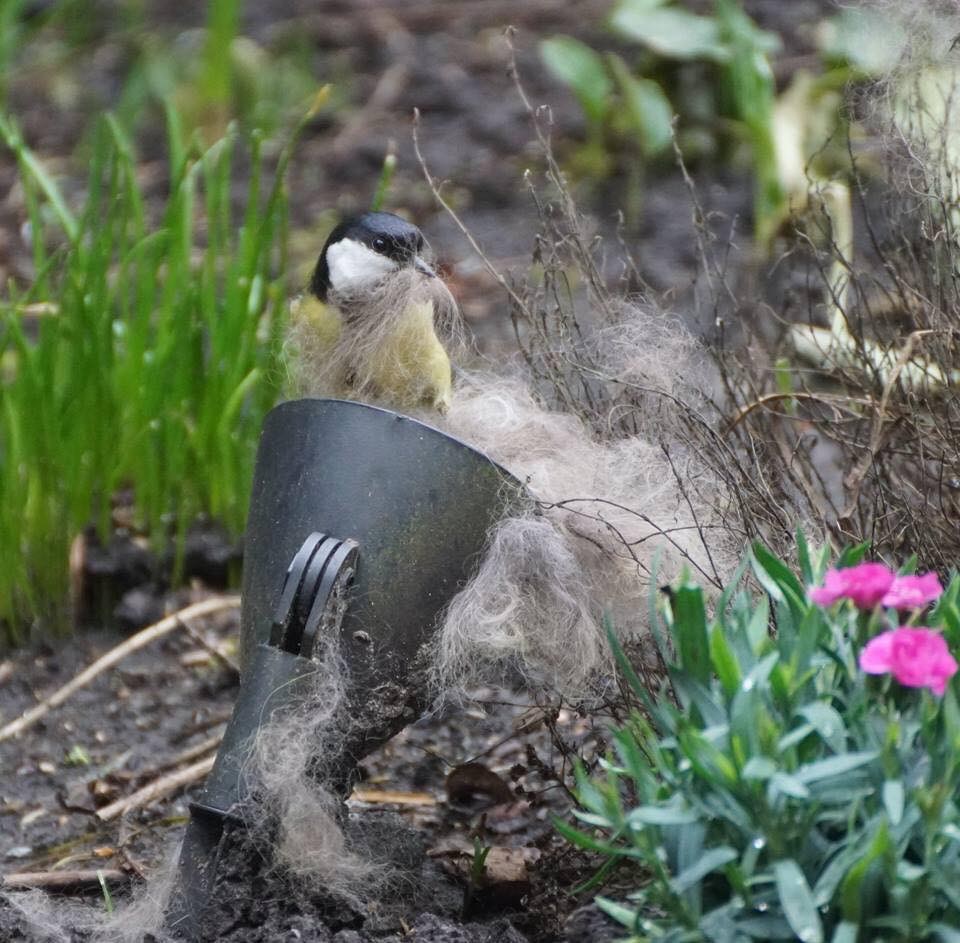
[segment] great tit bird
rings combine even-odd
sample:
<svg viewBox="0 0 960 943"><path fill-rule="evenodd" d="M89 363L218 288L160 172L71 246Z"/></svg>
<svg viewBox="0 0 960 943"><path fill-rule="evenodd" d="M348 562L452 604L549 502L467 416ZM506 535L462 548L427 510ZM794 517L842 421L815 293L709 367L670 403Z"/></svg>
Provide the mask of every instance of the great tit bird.
<svg viewBox="0 0 960 943"><path fill-rule="evenodd" d="M445 413L451 402L451 362L437 332L451 329L457 318L457 307L446 286L422 257L424 239L420 229L398 216L383 212L370 212L345 220L332 231L323 248L306 292L291 305L291 341L305 391L354 399L370 399L398 408L429 407Z"/></svg>

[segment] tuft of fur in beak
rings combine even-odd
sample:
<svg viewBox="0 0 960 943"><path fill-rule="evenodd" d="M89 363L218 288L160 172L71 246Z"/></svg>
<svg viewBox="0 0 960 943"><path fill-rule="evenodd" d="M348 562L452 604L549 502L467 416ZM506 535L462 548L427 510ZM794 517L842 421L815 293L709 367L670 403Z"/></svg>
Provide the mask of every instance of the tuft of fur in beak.
<svg viewBox="0 0 960 943"><path fill-rule="evenodd" d="M331 236L321 255L309 291L293 301L287 347L293 391L297 395L315 395L362 400L404 410L427 408L444 414L450 407L452 372L447 347L462 345L459 310L447 286L420 254L423 241L418 229L391 214L371 213L340 225Z"/></svg>

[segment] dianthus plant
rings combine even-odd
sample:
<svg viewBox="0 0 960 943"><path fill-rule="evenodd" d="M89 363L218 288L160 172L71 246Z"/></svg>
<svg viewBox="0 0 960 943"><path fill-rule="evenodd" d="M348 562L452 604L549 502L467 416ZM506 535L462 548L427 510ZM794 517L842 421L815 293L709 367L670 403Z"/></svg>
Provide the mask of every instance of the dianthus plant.
<svg viewBox="0 0 960 943"><path fill-rule="evenodd" d="M827 551L813 553L800 536L798 572L757 545L732 585L713 605L712 619L700 588L684 581L650 614L667 673L660 691L645 690L609 632L621 668L645 708L614 734L616 755L608 758L601 780L578 775L579 825L558 824L569 841L607 857L596 883L617 872L616 886L628 890L597 899L599 905L627 928L627 939L729 943L776 940L840 943L884 941L960 941L960 693L955 656L960 650L960 580L953 578L944 592L935 574L897 573L883 565L862 563L863 547L848 552L829 570ZM740 584L748 564L764 593L752 593Z"/></svg>

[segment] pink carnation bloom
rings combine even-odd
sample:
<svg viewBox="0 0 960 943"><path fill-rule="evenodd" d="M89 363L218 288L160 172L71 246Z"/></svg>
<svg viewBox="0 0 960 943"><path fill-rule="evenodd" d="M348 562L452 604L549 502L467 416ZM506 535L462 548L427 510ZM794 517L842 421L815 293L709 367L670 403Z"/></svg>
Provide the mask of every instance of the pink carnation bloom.
<svg viewBox="0 0 960 943"><path fill-rule="evenodd" d="M918 609L937 599L943 592L938 576L934 571L921 575L897 576L882 600L884 606L901 610L910 609Z"/></svg>
<svg viewBox="0 0 960 943"><path fill-rule="evenodd" d="M859 609L871 609L883 599L894 583L895 575L888 567L879 563L862 563L855 566L842 569L831 569L826 572L823 586L809 589L809 597L814 603L821 606L828 606L841 599L851 599Z"/></svg>
<svg viewBox="0 0 960 943"><path fill-rule="evenodd" d="M891 673L900 684L910 687L929 687L936 695L943 695L948 680L958 671L958 663L951 654L943 638L938 632L925 627L911 628L903 627L874 636L860 653L859 666L865 672L871 674Z"/></svg>

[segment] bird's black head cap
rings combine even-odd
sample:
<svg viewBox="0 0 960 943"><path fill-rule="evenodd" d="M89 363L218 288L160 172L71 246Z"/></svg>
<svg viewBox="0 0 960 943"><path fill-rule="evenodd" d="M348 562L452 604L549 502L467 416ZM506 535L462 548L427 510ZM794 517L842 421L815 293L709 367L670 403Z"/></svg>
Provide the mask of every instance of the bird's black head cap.
<svg viewBox="0 0 960 943"><path fill-rule="evenodd" d="M368 212L361 215L347 218L332 230L324 246L316 266L309 286L311 293L325 302L330 286L327 253L330 246L344 239L351 239L364 245L373 251L393 259L402 265L412 263L424 244L423 235L417 227L395 214L384 212Z"/></svg>

